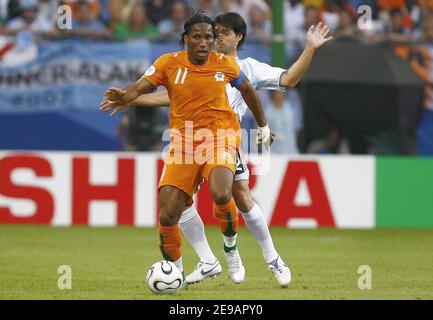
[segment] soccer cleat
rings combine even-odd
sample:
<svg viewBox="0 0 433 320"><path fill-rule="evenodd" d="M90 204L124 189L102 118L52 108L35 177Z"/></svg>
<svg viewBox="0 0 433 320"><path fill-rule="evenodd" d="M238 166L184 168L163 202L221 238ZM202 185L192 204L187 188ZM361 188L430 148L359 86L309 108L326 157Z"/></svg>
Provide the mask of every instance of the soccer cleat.
<svg viewBox="0 0 433 320"><path fill-rule="evenodd" d="M277 258L269 263L268 262L268 267L272 272L277 280L281 286L282 287L286 287L290 284L291 280L291 273L289 268L282 260L280 256L277 257Z"/></svg>
<svg viewBox="0 0 433 320"><path fill-rule="evenodd" d="M190 284L192 284L197 283L202 281L208 277L213 277L221 274L222 270L222 269L221 265L217 259L216 259L214 263L206 263L202 261L199 262L195 268L194 271L189 274L186 278L186 282Z"/></svg>
<svg viewBox="0 0 433 320"><path fill-rule="evenodd" d="M224 252L228 266L229 277L234 283L238 284L244 281L245 277L245 269L242 263L242 261L237 248L236 248L226 252Z"/></svg>

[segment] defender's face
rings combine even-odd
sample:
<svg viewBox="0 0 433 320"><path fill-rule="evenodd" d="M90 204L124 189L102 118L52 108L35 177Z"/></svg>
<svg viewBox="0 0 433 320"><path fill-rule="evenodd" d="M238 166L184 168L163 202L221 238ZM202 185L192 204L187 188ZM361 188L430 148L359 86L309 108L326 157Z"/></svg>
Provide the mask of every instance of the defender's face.
<svg viewBox="0 0 433 320"><path fill-rule="evenodd" d="M185 42L187 46L188 56L194 60L190 62L201 64L205 63L208 59L214 40L214 36L213 29L211 25L207 23L199 23L194 25L189 33L185 38Z"/></svg>
<svg viewBox="0 0 433 320"><path fill-rule="evenodd" d="M231 29L224 26L220 24L217 24L215 29L217 38L216 39L216 48L218 52L225 54L229 54L233 52L237 47L239 42L242 38L242 36L238 35L236 35L234 31Z"/></svg>

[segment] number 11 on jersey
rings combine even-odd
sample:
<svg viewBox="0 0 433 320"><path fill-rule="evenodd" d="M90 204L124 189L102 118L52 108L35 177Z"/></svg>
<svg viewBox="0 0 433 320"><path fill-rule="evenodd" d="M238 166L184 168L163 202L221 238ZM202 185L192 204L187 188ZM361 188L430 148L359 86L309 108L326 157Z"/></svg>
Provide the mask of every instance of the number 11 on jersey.
<svg viewBox="0 0 433 320"><path fill-rule="evenodd" d="M179 67L177 75L174 83L177 84L184 84L188 71L188 69L186 68L183 69ZM179 81L180 79L180 83Z"/></svg>

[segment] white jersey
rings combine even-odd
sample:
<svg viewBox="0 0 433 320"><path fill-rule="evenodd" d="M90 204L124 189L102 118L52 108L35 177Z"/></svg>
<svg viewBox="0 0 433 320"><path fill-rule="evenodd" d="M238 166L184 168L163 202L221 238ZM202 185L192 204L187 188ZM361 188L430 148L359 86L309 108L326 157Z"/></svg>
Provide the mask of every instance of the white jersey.
<svg viewBox="0 0 433 320"><path fill-rule="evenodd" d="M267 64L258 61L252 58L242 59L237 58L238 63L242 71L250 81L252 87L256 90L280 90L284 92L285 88L279 86L280 77L285 70L281 68L273 67ZM239 119L241 121L248 107L243 98L240 92L229 84L227 84L226 90L228 99L231 106L233 108Z"/></svg>

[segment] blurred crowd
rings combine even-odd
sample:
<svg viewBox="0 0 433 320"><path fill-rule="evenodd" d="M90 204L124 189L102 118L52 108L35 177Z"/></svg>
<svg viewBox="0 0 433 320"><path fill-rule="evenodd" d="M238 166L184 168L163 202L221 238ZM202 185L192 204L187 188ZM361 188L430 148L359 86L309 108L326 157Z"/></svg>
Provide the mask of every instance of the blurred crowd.
<svg viewBox="0 0 433 320"><path fill-rule="evenodd" d="M316 24L321 21L328 24L334 37L339 41L386 42L400 42L407 43L433 41L433 1L429 0L303 0L287 0L285 4L284 19L286 38L291 45L301 47L305 46L305 32L309 26Z"/></svg>
<svg viewBox="0 0 433 320"><path fill-rule="evenodd" d="M270 39L272 32L272 19L271 0L63 0L0 0L0 34L7 36L14 36L25 30L29 30L38 37L55 38L66 38L75 37L97 39L123 40L140 37L163 40L177 37L182 30L184 21L194 8L200 8L214 16L229 11L235 11L242 15L248 24L249 38ZM327 23L336 37L344 39L355 39L365 41L413 41L433 39L433 20L430 16L433 11L433 0L284 0L284 19L285 37L289 44L302 46L305 41L305 30L311 25L322 21ZM71 7L72 17L71 28L59 28L59 8L62 4Z"/></svg>
<svg viewBox="0 0 433 320"><path fill-rule="evenodd" d="M272 0L0 0L0 60L6 61L5 53L10 49L12 41L18 49L11 59L17 59L17 53L30 54L40 39L56 40L65 39L125 41L140 38L159 41L178 39L183 30L183 23L193 10L200 8L214 17L225 12L236 12L243 16L248 26L248 40L268 44L272 38ZM329 26L336 41L411 43L426 42L433 44L433 0L284 0L283 22L287 61L292 61L306 45L306 31L312 25L323 22ZM299 153L297 146L302 128L302 108L298 90L294 88L288 95L273 93L268 97L262 93L273 128L280 128L278 135L281 141L276 141L275 152ZM124 149L133 150L153 150L160 148L160 134L164 127L155 129L155 123L167 123L166 112L139 109L134 108L122 118L118 134L126 141ZM244 126L253 128L255 124L247 124L253 118L247 114L243 122ZM65 15L70 12L70 21L65 20ZM330 133L329 140L338 140ZM430 87L430 81L425 82ZM141 136L144 140L138 141ZM337 151L327 150L332 153Z"/></svg>
<svg viewBox="0 0 433 320"><path fill-rule="evenodd" d="M14 36L25 30L30 30L34 36L53 39L77 37L94 39L125 40L137 37L160 40L166 40L178 37L183 30L183 23L195 8L200 8L212 15L235 10L247 19L252 34L263 36L271 35L271 18L269 4L262 0L237 1L223 0L219 1L205 0L63 0L0 0L0 34L7 36ZM59 27L59 19L64 12L58 10L61 5L66 5L70 7L72 14L72 25L68 28Z"/></svg>

